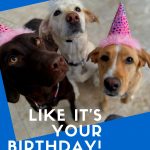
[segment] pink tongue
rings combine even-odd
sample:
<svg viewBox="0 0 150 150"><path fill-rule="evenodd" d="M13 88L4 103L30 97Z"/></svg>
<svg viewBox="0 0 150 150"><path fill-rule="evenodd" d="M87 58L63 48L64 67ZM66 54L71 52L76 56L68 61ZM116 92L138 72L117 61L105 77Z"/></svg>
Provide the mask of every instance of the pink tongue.
<svg viewBox="0 0 150 150"><path fill-rule="evenodd" d="M11 29L4 25L0 24L0 33L7 32L5 31L11 30Z"/></svg>

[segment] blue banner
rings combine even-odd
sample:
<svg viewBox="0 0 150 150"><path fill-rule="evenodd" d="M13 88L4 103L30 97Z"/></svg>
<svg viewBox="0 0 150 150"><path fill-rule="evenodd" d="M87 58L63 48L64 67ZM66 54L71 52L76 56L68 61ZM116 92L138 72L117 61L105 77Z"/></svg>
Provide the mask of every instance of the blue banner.
<svg viewBox="0 0 150 150"><path fill-rule="evenodd" d="M38 3L44 2L48 0L1 0L0 3L0 11L8 10L11 9L20 7L33 4Z"/></svg>
<svg viewBox="0 0 150 150"><path fill-rule="evenodd" d="M60 144L64 149L69 145L65 143L63 143L64 140L68 142L70 145L70 149L73 149L76 145L78 141L81 146L83 150L87 149L87 145L85 141L87 141L91 144L94 140L95 142L93 147L93 150L98 150L98 147L103 150L149 150L150 148L149 140L150 138L150 113L144 113L146 114L139 115L132 117L124 118L113 121L108 122L99 124L102 128L102 132L101 137L93 137L92 133L86 137L82 137L79 132L73 137L69 137L65 132L61 132L59 137L58 137L54 134L44 136L31 139L30 140L20 141L16 143L16 147L19 147L19 142L23 142L21 144L22 149L24 149L24 146L28 143L24 143L30 141L28 145L32 146L31 141L32 143L33 141L34 150L37 150L39 145L35 142L40 141L41 141L42 150L46 149L46 144L50 146L55 146L56 144L56 149L60 150L59 149ZM15 136L9 111L8 104L6 100L2 78L1 73L0 75L0 121L1 119L0 128L0 150L4 150L8 149L8 141L13 141L15 140ZM83 132L86 132L86 127L84 127ZM92 127L94 125L91 125L91 129Z"/></svg>
<svg viewBox="0 0 150 150"><path fill-rule="evenodd" d="M1 150L5 150L8 149L7 142L8 144L8 140L15 140L15 136L13 128L10 114L8 105L4 89L1 73L0 74L0 121L1 119L0 124L0 148Z"/></svg>

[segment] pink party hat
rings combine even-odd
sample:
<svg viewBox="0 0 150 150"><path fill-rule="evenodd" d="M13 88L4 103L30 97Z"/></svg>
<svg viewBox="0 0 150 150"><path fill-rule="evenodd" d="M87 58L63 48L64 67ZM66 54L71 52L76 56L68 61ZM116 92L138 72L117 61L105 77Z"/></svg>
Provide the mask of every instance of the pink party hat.
<svg viewBox="0 0 150 150"><path fill-rule="evenodd" d="M117 44L122 44L127 45L133 48L137 48L135 49L140 50L141 48L140 44L139 43L136 39L132 38L132 37L128 21L125 10L124 5L123 3L120 3L116 14L114 19L110 30L108 35L106 39L102 40L100 44L101 47L105 47L109 45L115 44L119 45Z"/></svg>
<svg viewBox="0 0 150 150"><path fill-rule="evenodd" d="M17 36L25 33L33 33L33 31L30 31L32 30L22 28L18 29L12 29L2 24L0 24L0 46L1 46L6 43L10 41Z"/></svg>

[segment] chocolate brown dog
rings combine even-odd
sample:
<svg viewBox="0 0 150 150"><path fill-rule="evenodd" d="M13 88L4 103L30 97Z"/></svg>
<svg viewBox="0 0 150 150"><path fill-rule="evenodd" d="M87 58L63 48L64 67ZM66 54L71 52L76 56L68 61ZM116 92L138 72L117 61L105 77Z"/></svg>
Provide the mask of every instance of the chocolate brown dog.
<svg viewBox="0 0 150 150"><path fill-rule="evenodd" d="M35 33L28 33L22 34L17 36L10 41L1 46L0 47L0 68L2 72L7 98L9 102L15 103L19 101L19 96L20 94L24 95L31 106L33 108L37 111L40 109L47 109L49 112L52 108L52 107L57 105L60 100L65 99L69 101L73 118L75 114L74 113L76 108L75 103L75 96L74 91L72 86L66 77L66 73L68 69L68 67L63 57L55 52L53 52L57 49L49 46L45 46L45 42ZM63 124L65 130L66 122L59 122L60 125ZM54 118L57 118L57 114L56 112L52 114Z"/></svg>

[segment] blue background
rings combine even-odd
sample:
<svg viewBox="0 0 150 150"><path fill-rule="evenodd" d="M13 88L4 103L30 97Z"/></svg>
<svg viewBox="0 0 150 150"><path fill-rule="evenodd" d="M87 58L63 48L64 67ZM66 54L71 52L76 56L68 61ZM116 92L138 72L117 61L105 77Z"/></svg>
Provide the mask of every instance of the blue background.
<svg viewBox="0 0 150 150"><path fill-rule="evenodd" d="M144 114L143 114L132 117L125 118L105 123L100 124L102 128L102 137L99 139L94 139L97 140L102 140L102 150L150 150L150 113L146 113ZM1 74L0 75L0 150L7 150L8 148L8 140L15 140L15 136L11 119L9 111L8 105L5 94ZM34 141L38 139L39 140L48 140L52 143L54 139L58 141L62 139L68 140L71 143L72 147L75 143L77 139L84 145L82 145L84 149L85 150L86 150L86 148L84 144L84 140L92 141L94 138L92 138L91 134L89 137L85 138L81 137L79 134L72 138L67 137L65 133L62 132L60 137L58 139L55 134L39 137L30 140ZM45 0L0 0L0 11L2 11L27 5L47 1ZM96 146L93 150L97 150ZM35 150L37 150L37 147L35 147Z"/></svg>
<svg viewBox="0 0 150 150"><path fill-rule="evenodd" d="M0 0L0 11L2 11L15 8L28 5L42 2L49 1L47 0Z"/></svg>

